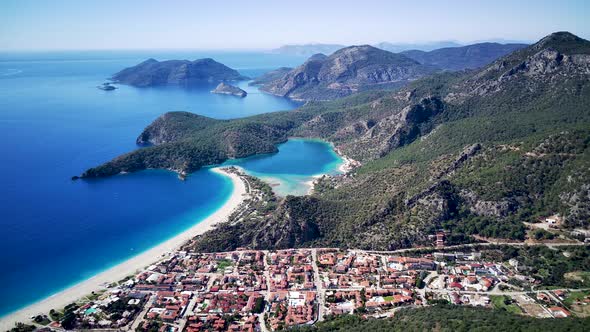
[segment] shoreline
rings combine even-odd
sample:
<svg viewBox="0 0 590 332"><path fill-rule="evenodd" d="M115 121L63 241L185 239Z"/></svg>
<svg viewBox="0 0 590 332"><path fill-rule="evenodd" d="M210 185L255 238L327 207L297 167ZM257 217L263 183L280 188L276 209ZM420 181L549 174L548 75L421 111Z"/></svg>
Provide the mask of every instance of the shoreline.
<svg viewBox="0 0 590 332"><path fill-rule="evenodd" d="M210 215L183 232L131 258L68 288L55 294L0 318L0 331L10 330L17 322L30 323L30 316L41 314L48 314L51 309L58 310L73 302L98 290L105 289L104 285L116 282L160 260L179 248L192 238L214 228L216 224L225 221L231 214L243 201L247 192L245 185L239 175L223 171L221 167L209 169L213 172L229 177L233 184L233 190L229 198L223 205Z"/></svg>
<svg viewBox="0 0 590 332"><path fill-rule="evenodd" d="M342 162L338 168L339 175L346 175L352 171L355 168L361 166L360 162L346 156L330 142L328 142L332 147L335 153L341 158ZM313 176L310 180L305 182L305 185L309 187L308 191L307 191L306 195L313 195L316 181L326 175L331 176L328 174L318 174Z"/></svg>
<svg viewBox="0 0 590 332"><path fill-rule="evenodd" d="M346 175L347 174L355 168L360 167L361 163L345 155L344 153L334 146L333 147L333 148L337 155L339 155L342 160L343 158L343 163L340 165L339 170L342 174Z"/></svg>

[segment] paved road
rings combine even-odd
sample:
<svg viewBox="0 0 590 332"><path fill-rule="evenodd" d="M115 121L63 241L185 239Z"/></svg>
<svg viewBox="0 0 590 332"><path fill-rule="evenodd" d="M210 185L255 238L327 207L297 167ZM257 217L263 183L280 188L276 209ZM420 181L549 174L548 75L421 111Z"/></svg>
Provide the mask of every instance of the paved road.
<svg viewBox="0 0 590 332"><path fill-rule="evenodd" d="M268 260L269 256L269 251L264 250L266 251L263 251L264 255L263 261L264 263L264 276L266 281L266 285L267 285L266 291L263 292L264 294L265 303L269 304L270 296L270 276ZM269 332L264 317L265 313L264 311L258 315L260 327L262 332Z"/></svg>
<svg viewBox="0 0 590 332"><path fill-rule="evenodd" d="M142 311L136 318L132 324L129 330L134 331L136 330L138 326L142 323L147 312L151 307L151 303L155 302L156 296L155 294L150 296L150 297L144 306L144 308Z"/></svg>
<svg viewBox="0 0 590 332"><path fill-rule="evenodd" d="M392 254L408 252L424 250L438 250L459 249L476 247L481 246L510 245L508 246L546 246L550 248L558 247L577 246L586 246L590 245L590 243L585 243L579 242L573 243L569 242L559 243L534 243L512 242L486 242L482 243L475 243L458 245L450 246L446 246L443 248L429 247L425 247L409 248L387 251L365 250L354 249L354 251L361 252L380 254Z"/></svg>
<svg viewBox="0 0 590 332"><path fill-rule="evenodd" d="M568 242L566 243L534 243L512 242L483 242L481 243L473 243L457 245L447 246L440 248L429 246L431 247L416 247L393 250L385 251L358 249L349 249L348 250L363 253L381 254L386 255L423 250L443 250L456 249L469 248L483 246L507 245L512 246L539 246L556 247L579 246L590 246L590 243L577 242L573 243ZM330 250L347 250L347 249L342 249L330 247L323 248L313 248L317 251ZM214 254L218 252L202 252L202 254Z"/></svg>
<svg viewBox="0 0 590 332"><path fill-rule="evenodd" d="M311 249L312 257L312 264L314 272L314 280L317 292L318 306L318 321L322 321L324 319L325 297L325 291L322 284L320 277L319 270L317 263L318 259L317 258L317 249Z"/></svg>
<svg viewBox="0 0 590 332"><path fill-rule="evenodd" d="M499 291L495 290L489 291L462 291L448 290L446 289L442 290L425 287L425 291L442 294L454 293L465 294L495 295L507 295L511 296L520 295L525 295L531 293L536 293L534 294L543 293L549 293L553 291L560 290L566 292L577 292L590 290L590 288L574 289L566 289L566 288L546 290L522 291ZM550 296L553 294L549 294Z"/></svg>

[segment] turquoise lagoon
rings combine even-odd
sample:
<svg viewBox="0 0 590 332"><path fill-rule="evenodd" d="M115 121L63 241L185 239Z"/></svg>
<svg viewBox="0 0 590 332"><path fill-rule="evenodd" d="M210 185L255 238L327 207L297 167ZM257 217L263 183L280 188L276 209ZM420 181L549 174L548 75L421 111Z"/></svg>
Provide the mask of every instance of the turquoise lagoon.
<svg viewBox="0 0 590 332"><path fill-rule="evenodd" d="M296 138L292 138L277 147L279 152L275 154L254 156L247 158L227 161L224 165L234 165L242 167L248 174L258 177L271 185L275 193L280 196L293 195L304 195L309 192L314 177L323 174L335 175L340 173L339 167L343 164L343 159L338 156L330 144L319 140Z"/></svg>

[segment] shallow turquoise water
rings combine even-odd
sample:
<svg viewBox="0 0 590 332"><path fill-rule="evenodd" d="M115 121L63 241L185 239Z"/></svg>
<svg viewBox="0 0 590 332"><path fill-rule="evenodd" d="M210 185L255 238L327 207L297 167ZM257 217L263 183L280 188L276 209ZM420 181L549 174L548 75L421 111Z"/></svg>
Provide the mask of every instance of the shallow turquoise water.
<svg viewBox="0 0 590 332"><path fill-rule="evenodd" d="M310 190L309 181L312 181L314 176L322 174L339 174L339 168L343 161L334 151L328 143L316 140L293 138L285 143L278 146L279 152L275 154L258 156L247 158L228 161L223 165L236 165L244 168L248 174L259 177L271 185L276 193L281 196L290 195L304 195Z"/></svg>

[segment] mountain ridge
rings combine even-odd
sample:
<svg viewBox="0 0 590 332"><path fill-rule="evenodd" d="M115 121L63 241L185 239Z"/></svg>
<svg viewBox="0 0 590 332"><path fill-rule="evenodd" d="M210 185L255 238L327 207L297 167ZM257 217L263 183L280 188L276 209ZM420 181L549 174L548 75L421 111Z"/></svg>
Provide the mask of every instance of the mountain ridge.
<svg viewBox="0 0 590 332"><path fill-rule="evenodd" d="M376 47L388 51L396 53L401 53L405 51L413 50L417 50L427 52L441 48L460 47L464 45L454 41L433 41L435 42L415 43L401 43L383 42L373 45Z"/></svg>
<svg viewBox="0 0 590 332"><path fill-rule="evenodd" d="M319 180L312 196L287 197L263 214L242 215L239 219L222 224L193 243L194 249L208 251L228 250L239 247L262 248L281 248L307 246L333 246L372 249L391 249L429 243L428 235L442 229L446 231L448 244L474 241L471 235L522 240L526 231L521 221L559 213L564 219L564 227L588 227L590 217L590 129L590 50L587 46L589 42L568 34L558 33L503 57L481 69L473 71L439 73L416 80L396 91L368 91L330 102L310 102L295 111L271 113L237 120L211 120L180 113L168 113L161 123L154 122L141 136L143 141L163 139L161 144L132 152L86 172L87 177L109 175L148 168L167 168L190 172L207 163L238 155L242 156L271 151L291 136L313 137L330 141L344 154L362 162L363 166L343 177L325 177ZM176 135L169 135L161 126L174 131Z"/></svg>
<svg viewBox="0 0 590 332"><path fill-rule="evenodd" d="M514 51L527 46L526 44L510 44L488 43L478 43L459 47L453 47L436 49L428 52L416 50L411 50L400 52L403 54L421 63L435 66L447 70L454 70L475 69L486 65L492 62L498 58Z"/></svg>
<svg viewBox="0 0 590 332"><path fill-rule="evenodd" d="M340 49L348 47L350 45L319 43L309 43L305 44L291 44L283 45L277 48L270 50L271 53L301 56L309 57L310 56L317 53L323 53L329 55ZM397 53L409 50L414 50L429 51L440 48L447 47L458 47L463 45L457 42L451 41L432 41L434 42L414 43L406 43L382 42L371 45L389 52Z"/></svg>
<svg viewBox="0 0 590 332"><path fill-rule="evenodd" d="M342 97L356 92L373 88L377 86L383 87L387 84L399 86L419 77L432 73L435 69L421 64L403 55L392 53L367 45L345 47L328 56L317 54L311 57L303 64L295 68L280 78L266 83L261 86L262 91L296 100L327 100Z"/></svg>

